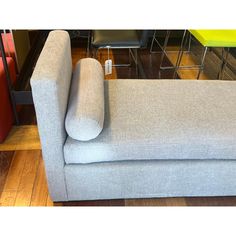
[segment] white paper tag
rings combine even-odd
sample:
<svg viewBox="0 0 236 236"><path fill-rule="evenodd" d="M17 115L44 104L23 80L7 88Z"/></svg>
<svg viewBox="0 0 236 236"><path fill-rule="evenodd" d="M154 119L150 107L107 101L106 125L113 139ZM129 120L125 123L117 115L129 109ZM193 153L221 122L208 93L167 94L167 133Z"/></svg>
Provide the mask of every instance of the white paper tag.
<svg viewBox="0 0 236 236"><path fill-rule="evenodd" d="M112 74L112 61L113 60L109 59L105 61L105 75Z"/></svg>

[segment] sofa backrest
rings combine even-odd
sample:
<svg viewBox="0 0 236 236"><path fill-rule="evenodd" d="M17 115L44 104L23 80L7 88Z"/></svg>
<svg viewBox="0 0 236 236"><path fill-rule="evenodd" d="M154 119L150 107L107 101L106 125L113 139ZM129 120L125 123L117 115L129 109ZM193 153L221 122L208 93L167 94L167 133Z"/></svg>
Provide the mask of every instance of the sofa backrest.
<svg viewBox="0 0 236 236"><path fill-rule="evenodd" d="M71 48L69 34L65 31L56 30L51 32L50 33L38 60L34 71L31 80L32 93L35 107L40 138L42 147L43 157L45 162L46 170L49 186L49 190L54 201L59 201L62 199L66 199L66 190L64 176L64 165L63 146L67 135L65 129L65 116L67 108L68 98L72 73L72 67Z"/></svg>

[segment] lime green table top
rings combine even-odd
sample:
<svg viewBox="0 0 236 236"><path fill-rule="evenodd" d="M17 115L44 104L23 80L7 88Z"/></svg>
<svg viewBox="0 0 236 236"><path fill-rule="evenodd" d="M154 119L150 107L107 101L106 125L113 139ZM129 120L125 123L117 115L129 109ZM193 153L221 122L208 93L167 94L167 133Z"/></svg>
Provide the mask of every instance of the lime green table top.
<svg viewBox="0 0 236 236"><path fill-rule="evenodd" d="M236 30L189 30L192 35L204 46L209 47L236 47Z"/></svg>

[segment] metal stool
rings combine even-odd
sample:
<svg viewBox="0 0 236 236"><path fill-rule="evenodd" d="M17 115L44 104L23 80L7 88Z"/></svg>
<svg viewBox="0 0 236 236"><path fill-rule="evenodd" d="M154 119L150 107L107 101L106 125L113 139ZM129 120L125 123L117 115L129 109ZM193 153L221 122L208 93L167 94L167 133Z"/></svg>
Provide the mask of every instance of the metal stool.
<svg viewBox="0 0 236 236"><path fill-rule="evenodd" d="M181 54L183 52L189 53L190 52L191 42L191 34L188 34L187 30L184 30L183 33L180 45L180 49L177 51L168 51L166 50L169 40L172 30L167 30L163 46L160 43L157 39L156 35L157 33L157 31L155 29L153 36L150 49L150 53L158 53L158 51L153 51L153 46L155 41L160 48L162 53L161 56L160 64L159 79L160 77L160 72L161 70L176 69L177 65L178 65ZM169 66L163 66L164 56L168 57L168 53L175 53L178 52L176 61L175 65ZM188 50L186 51L182 50L184 49L186 36L187 36L189 44L188 45ZM185 66L184 66L178 67L183 68L189 68ZM175 77L176 76L172 77L175 78Z"/></svg>

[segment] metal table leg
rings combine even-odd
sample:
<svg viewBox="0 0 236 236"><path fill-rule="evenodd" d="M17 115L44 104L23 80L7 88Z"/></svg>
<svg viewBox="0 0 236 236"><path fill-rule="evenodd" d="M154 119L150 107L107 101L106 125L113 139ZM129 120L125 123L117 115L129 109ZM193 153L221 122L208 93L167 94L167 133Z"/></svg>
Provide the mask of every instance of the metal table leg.
<svg viewBox="0 0 236 236"><path fill-rule="evenodd" d="M200 66L197 77L197 81L199 79L200 75L202 72L204 68L204 63L206 55L208 48L209 47L205 47L204 50L202 57Z"/></svg>
<svg viewBox="0 0 236 236"><path fill-rule="evenodd" d="M184 50L183 50L187 42L187 35L186 37L187 30L185 30L183 34L183 36L181 42L180 48L178 54L175 67L174 66L175 71L174 69L173 79L175 79L176 78L178 69L181 68L185 68L185 66L183 66L181 67L180 64L183 56Z"/></svg>

